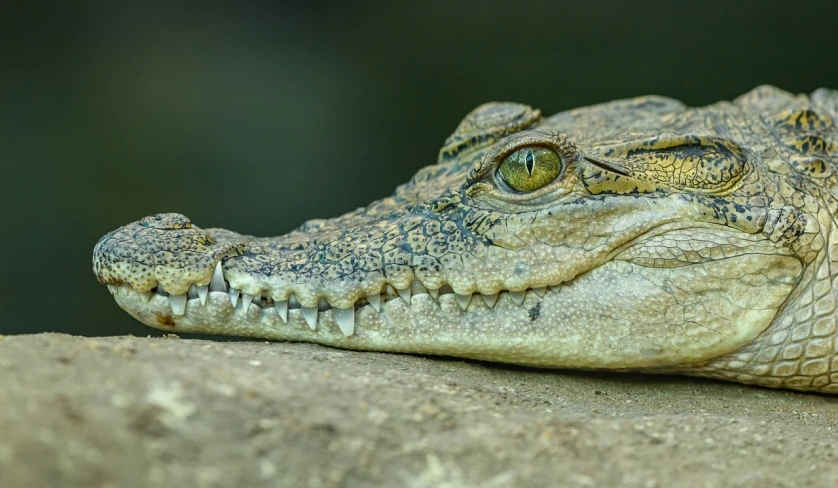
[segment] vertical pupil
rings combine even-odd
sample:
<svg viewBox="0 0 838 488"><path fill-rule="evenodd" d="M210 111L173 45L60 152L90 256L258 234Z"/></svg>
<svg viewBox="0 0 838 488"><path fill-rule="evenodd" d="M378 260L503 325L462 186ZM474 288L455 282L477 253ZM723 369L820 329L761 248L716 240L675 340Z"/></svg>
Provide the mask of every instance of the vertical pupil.
<svg viewBox="0 0 838 488"><path fill-rule="evenodd" d="M526 162L526 167L529 174L532 175L534 164L532 152L531 150L527 150L525 162Z"/></svg>

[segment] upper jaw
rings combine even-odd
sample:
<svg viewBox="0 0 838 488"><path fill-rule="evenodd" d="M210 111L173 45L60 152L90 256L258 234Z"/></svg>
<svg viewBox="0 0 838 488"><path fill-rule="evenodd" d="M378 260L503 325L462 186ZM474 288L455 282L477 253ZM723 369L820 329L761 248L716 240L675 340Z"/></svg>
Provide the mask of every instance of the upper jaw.
<svg viewBox="0 0 838 488"><path fill-rule="evenodd" d="M301 230L272 240L257 239L221 230L203 230L192 225L186 217L176 214L162 214L132 223L108 234L97 243L93 258L94 270L100 282L114 288L124 284L140 292L154 292L175 298L174 311L187 295L199 296L211 291L234 291L244 297L263 297L264 301L298 303L301 307L311 309L324 308L349 309L362 304L384 301L393 295L409 301L412 294L429 293L433 295L458 292L464 299L476 292L485 297L488 303L501 291L523 292L527 289L543 289L548 283L523 282L507 286L501 281L481 280L476 267L485 266L482 260L463 272L450 273L437 261L423 260L418 248L438 250L459 261L466 255L475 255L485 251L468 242L456 226L437 225L422 229L427 223L422 218L405 214L345 232L339 240L328 234L332 229ZM422 237L425 242L417 242L411 235Z"/></svg>
<svg viewBox="0 0 838 488"><path fill-rule="evenodd" d="M305 261L299 251L278 246L269 248L267 243L226 231L205 231L192 225L185 217L174 213L147 218L120 228L102 238L95 247L93 259L94 271L101 283L106 284L121 306L143 322L153 326L177 324L184 327L203 315L214 320L240 309L247 315L255 308L263 318L266 311L284 321L301 314L310 329L315 330L321 313L326 311L345 336L353 335L355 328L355 312L361 308L381 313L390 301L397 300L409 306L416 297L453 300L465 311L476 302L492 309L499 300L499 293L458 294L448 285L433 286L432 281L421 282L413 276L405 283L392 279L385 279L381 271L368 274L363 282L349 278L342 280L350 294L323 299L323 281L314 280L310 261ZM281 273L271 272L280 258L308 274L306 283L294 283ZM511 301L521 305L527 291L508 292ZM546 287L536 288L531 292L543 297ZM256 271L261 263L266 266L264 274Z"/></svg>
<svg viewBox="0 0 838 488"><path fill-rule="evenodd" d="M144 302L162 297L169 301L173 316L185 315L187 302L204 305L213 293L228 292L233 307L239 304L276 307L278 313L299 307L316 321L317 311L332 309L336 311L370 307L378 310L386 301L398 299L409 304L412 296L426 294L436 299L439 295L453 294L463 309L467 308L475 291L487 306L494 306L500 290L459 289L460 295L432 267L410 262L410 251L401 245L404 233L416 228L422 222L398 220L384 227L372 225L361 230L379 239L351 247L355 232L341 242L324 235L331 229L304 229L273 240L257 239L222 230L203 230L192 225L186 217L178 214L160 214L122 227L102 238L94 248L93 267L98 279L119 297L129 293ZM535 284L510 293L513 301L522 301L527 287L537 294L543 294L546 288ZM429 229L421 235L433 238L452 230L448 229ZM352 268L343 266L347 260L352 260Z"/></svg>

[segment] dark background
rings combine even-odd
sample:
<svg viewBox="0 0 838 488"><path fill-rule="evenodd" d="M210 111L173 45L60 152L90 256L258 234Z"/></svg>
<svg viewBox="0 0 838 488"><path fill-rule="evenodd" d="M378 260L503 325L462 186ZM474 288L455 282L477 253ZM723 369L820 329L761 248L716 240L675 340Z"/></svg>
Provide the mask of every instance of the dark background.
<svg viewBox="0 0 838 488"><path fill-rule="evenodd" d="M488 100L514 100L540 107L546 114L592 103L652 93L671 96L695 105L733 98L765 82L798 93L824 86L838 89L838 2L717 1L713 2L381 2L289 3L39 2L0 2L0 182L0 254L4 261L0 278L0 334L58 331L80 334L157 334L124 314L91 273L91 252L97 239L116 227L157 212L180 211L201 227L225 227L246 234L273 235L287 232L309 218L335 216L386 195L422 166L434 163L439 146L470 108Z"/></svg>

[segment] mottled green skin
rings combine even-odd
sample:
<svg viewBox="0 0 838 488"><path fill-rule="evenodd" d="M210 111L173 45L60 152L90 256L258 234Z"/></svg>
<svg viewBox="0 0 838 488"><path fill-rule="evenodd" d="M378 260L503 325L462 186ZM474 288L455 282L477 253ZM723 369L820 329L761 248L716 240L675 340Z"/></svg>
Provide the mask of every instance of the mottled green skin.
<svg viewBox="0 0 838 488"><path fill-rule="evenodd" d="M215 263L222 260L225 279L244 293L283 301L293 294L303 307L315 307L324 300L337 309L356 307L369 295L381 293L389 284L400 290L417 281L430 291L449 286L458 294L485 294L566 285L605 264L622 261L654 270L718 261L713 252L729 255L772 254L799 263L799 275L790 272L795 284L771 322L761 326L745 346L685 362L661 361L639 369L686 373L796 389L838 392L838 369L833 272L838 252L831 238L838 204L835 199L838 132L832 120L838 116L838 92L821 89L809 95L795 96L772 87L760 87L732 101L691 109L672 99L651 96L577 109L542 119L539 112L518 104L488 104L473 111L443 146L437 164L422 169L390 197L334 219L309 221L292 233L274 238L252 238L221 229L200 230L175 213L130 224L103 237L94 250L94 270L102 283L127 285L144 292L161 283L170 294L184 294L191 283L208 284ZM522 144L550 145L564 160L564 174L538 198L505 193L495 174L499 157ZM637 244L655 228L687 222L714 229L708 249L690 242L690 231L675 232L686 244ZM464 342L454 354L530 364L563 365L470 351ZM388 347L305 339L347 347L386 349ZM503 322L507 308L481 310ZM637 232L621 231L636 218ZM434 347L414 352L452 352ZM391 350L412 350L394 345Z"/></svg>

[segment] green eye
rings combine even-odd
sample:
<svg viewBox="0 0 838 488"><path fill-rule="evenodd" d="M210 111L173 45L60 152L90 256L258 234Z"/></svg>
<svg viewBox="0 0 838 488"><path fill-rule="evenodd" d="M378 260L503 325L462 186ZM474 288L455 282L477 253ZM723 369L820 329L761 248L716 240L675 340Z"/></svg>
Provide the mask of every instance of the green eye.
<svg viewBox="0 0 838 488"><path fill-rule="evenodd" d="M540 147L525 147L510 154L502 161L499 167L499 173L506 184L515 191L524 192L534 191L547 185L558 177L561 165L561 161L558 155L552 150Z"/></svg>

